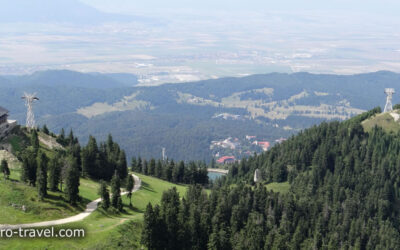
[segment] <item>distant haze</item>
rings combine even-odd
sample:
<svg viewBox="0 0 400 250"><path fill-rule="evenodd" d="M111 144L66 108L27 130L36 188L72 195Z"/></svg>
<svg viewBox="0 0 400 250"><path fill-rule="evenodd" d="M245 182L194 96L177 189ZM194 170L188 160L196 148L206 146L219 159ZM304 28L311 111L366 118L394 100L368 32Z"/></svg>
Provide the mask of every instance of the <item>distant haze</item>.
<svg viewBox="0 0 400 250"><path fill-rule="evenodd" d="M306 71L316 73L350 74L384 70L400 72L400 30L400 2L391 0L376 1L346 0L325 1L309 0L304 1L218 0L191 1L177 0L166 1L156 0L141 1L121 0L34 0L0 0L0 74L20 74L49 69L69 69L83 72L130 73L139 76L139 85L156 85L168 82L185 82L225 76L241 76L258 73Z"/></svg>
<svg viewBox="0 0 400 250"><path fill-rule="evenodd" d="M380 1L372 0L333 0L329 1L313 0L303 0L299 1L293 0L269 1L263 0L249 0L245 1L241 0L205 0L201 1L191 0L176 0L166 1L154 0L142 1L120 0L109 1L107 0L83 0L81 1L106 11L112 11L125 12L128 10L132 11L166 9L193 9L197 10L201 9L206 10L238 10L273 11L280 10L282 11L295 10L299 11L304 10L348 10L360 12L366 12L377 13L377 12L397 14L400 10L400 5L399 1L393 0L384 0Z"/></svg>

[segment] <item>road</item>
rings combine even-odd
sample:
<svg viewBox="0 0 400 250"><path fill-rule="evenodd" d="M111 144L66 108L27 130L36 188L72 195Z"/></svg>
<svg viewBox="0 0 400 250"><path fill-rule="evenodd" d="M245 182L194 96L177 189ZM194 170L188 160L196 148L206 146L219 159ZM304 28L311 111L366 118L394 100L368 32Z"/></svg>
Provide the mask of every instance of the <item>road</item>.
<svg viewBox="0 0 400 250"><path fill-rule="evenodd" d="M7 224L0 224L0 229L12 229L25 228L44 227L60 225L75 222L80 221L84 219L90 215L91 213L97 209L98 204L101 200L101 198L98 198L88 204L85 211L81 213L74 216L69 217L62 219L32 223L24 224L9 225ZM141 181L139 177L133 174L132 175L135 181L135 186L134 184L133 192L135 192L139 190L141 186ZM129 192L122 192L121 195L125 195Z"/></svg>
<svg viewBox="0 0 400 250"><path fill-rule="evenodd" d="M220 169L216 168L208 168L207 171L210 172L225 174L228 174L229 170Z"/></svg>

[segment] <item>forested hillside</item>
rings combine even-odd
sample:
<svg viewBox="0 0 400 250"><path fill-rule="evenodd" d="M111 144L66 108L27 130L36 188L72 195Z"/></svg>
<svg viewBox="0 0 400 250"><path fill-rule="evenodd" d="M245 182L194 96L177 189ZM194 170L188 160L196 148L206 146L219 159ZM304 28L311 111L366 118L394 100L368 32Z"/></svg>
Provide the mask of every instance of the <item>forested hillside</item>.
<svg viewBox="0 0 400 250"><path fill-rule="evenodd" d="M148 205L145 215L145 225L141 241L150 249L322 249L397 249L400 244L399 226L400 222L399 206L400 202L400 133L388 133L378 126L368 132L364 131L361 122L375 114L380 112L380 107L344 122L323 123L307 130L274 147L268 152L233 165L228 176L220 181L208 197L202 187L191 187L183 200L173 189L163 195L161 205ZM264 186L269 183L280 183L288 181L290 185L290 192L273 192ZM254 184L253 175L256 168L262 170L263 182Z"/></svg>
<svg viewBox="0 0 400 250"><path fill-rule="evenodd" d="M391 87L398 89L400 85L400 74L383 72L347 76L333 75L316 75L307 73L254 75L240 78L225 78L181 84L169 84L153 87L139 87L135 75L117 74L82 73L67 71L45 71L23 76L5 76L0 79L0 105L8 109L12 118L24 124L26 108L20 98L24 91L35 92L40 99L35 105L34 109L39 125L47 124L51 130L59 132L62 128L72 128L82 143L87 143L89 133L101 140L105 140L110 132L127 153L128 158L139 155L147 159L161 157L161 147L166 147L168 157L181 160L207 160L212 158L211 142L225 139L229 137L244 140L246 135L256 136L258 141L267 141L273 144L275 140L295 134L301 130L323 121L342 120L352 117L376 106L383 106L385 102L384 87ZM235 152L240 159L246 151L239 147ZM393 102L398 102L398 98L395 94Z"/></svg>

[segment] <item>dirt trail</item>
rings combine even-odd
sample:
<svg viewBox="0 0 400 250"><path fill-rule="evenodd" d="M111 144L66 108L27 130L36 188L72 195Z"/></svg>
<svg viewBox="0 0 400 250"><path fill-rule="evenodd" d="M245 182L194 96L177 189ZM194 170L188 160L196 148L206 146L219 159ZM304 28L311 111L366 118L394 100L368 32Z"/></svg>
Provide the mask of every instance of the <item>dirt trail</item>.
<svg viewBox="0 0 400 250"><path fill-rule="evenodd" d="M98 204L101 200L101 198L98 198L88 204L85 211L81 213L74 216L69 217L62 219L32 223L24 224L9 225L5 224L0 224L0 229L13 229L26 228L43 227L60 225L75 222L80 221L87 217L94 211L97 209ZM133 191L134 192L138 191L140 189L141 185L141 181L139 177L133 174L132 175L135 181L135 185ZM121 195L123 195L127 194L127 192L122 192Z"/></svg>

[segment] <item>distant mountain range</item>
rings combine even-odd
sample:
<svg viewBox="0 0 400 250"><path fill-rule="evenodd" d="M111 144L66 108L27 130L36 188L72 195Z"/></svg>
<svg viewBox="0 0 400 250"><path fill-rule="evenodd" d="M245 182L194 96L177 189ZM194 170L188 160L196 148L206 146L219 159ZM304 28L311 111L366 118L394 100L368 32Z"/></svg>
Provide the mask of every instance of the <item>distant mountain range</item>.
<svg viewBox="0 0 400 250"><path fill-rule="evenodd" d="M23 75L19 76L13 75L0 77L0 86L10 87L10 83L14 87L44 86L55 87L59 87L63 86L74 87L95 88L100 89L128 87L135 86L138 82L137 75L122 73L103 74L99 73L83 73L66 70L49 70L47 71L39 71L29 75Z"/></svg>
<svg viewBox="0 0 400 250"><path fill-rule="evenodd" d="M71 23L84 25L118 21L123 22L131 22L135 21L144 22L155 22L149 18L136 16L105 13L100 11L77 0L15 0L11 1L7 0L0 0L0 22L20 22L43 23Z"/></svg>
<svg viewBox="0 0 400 250"><path fill-rule="evenodd" d="M380 72L356 75L316 75L307 73L254 75L241 78L227 78L180 84L167 84L155 87L136 87L137 79L133 74L116 74L82 73L67 71L45 71L18 77L4 76L0 77L0 104L11 111L11 117L23 123L25 118L25 108L20 98L23 92L36 92L41 99L35 106L35 114L40 125L46 124L57 133L62 128L72 128L84 144L89 134L104 140L109 132L126 150L129 156L140 155L145 158L160 157L162 147L167 148L167 155L175 159L188 159L209 160L212 156L210 147L211 141L224 139L229 137L242 139L247 135L253 135L262 140L273 142L282 137L286 137L314 124L327 120L343 120L377 106L383 106L385 102L384 87L400 88L400 74L389 72ZM395 94L393 102L397 103L400 99Z"/></svg>

